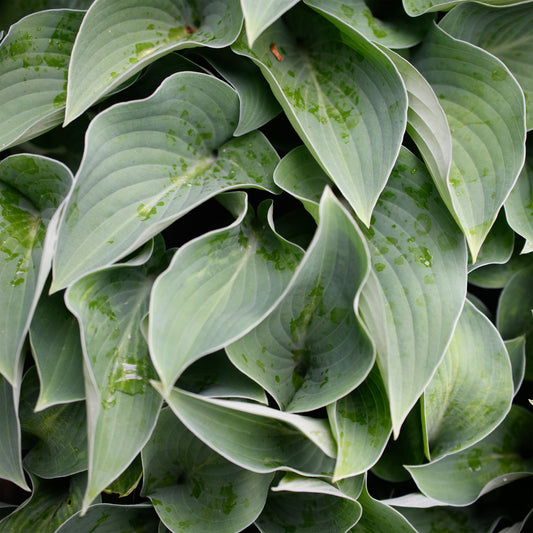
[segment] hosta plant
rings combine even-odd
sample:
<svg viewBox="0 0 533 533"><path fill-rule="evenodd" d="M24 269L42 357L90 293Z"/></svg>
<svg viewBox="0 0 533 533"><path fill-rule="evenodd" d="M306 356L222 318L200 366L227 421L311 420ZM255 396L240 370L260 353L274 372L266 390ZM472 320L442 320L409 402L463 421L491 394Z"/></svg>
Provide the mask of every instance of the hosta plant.
<svg viewBox="0 0 533 533"><path fill-rule="evenodd" d="M0 532L302 532L527 532L533 527L532 486L533 272L533 142L533 3L517 0L461 1L269 0L34 0L0 4L0 89Z"/></svg>

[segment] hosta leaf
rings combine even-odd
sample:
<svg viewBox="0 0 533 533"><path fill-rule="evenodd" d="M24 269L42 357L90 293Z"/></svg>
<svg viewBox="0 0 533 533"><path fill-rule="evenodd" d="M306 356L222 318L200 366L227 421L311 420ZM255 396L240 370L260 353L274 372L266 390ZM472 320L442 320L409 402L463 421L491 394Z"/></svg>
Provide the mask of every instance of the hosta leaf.
<svg viewBox="0 0 533 533"><path fill-rule="evenodd" d="M41 385L35 410L43 410L52 405L78 401L85 399L85 392L83 380L83 357L78 324L74 316L66 309L63 298L63 294L58 293L51 296L43 294L36 308L30 327L30 341Z"/></svg>
<svg viewBox="0 0 533 533"><path fill-rule="evenodd" d="M505 420L490 434L472 447L460 452L447 456L425 465L406 467L422 492L431 498L448 505L465 506L475 501L479 496L519 478L533 474L533 448L530 436L530 429L533 422L533 414L518 406L513 406Z"/></svg>
<svg viewBox="0 0 533 533"><path fill-rule="evenodd" d="M334 478L339 479L353 476L366 471L376 463L382 454L392 430L387 395L380 377L376 368L360 386L348 395L328 407L328 413L337 444L337 461L334 473Z"/></svg>
<svg viewBox="0 0 533 533"><path fill-rule="evenodd" d="M514 391L510 360L505 346L498 332L491 322L467 300L465 304L444 358L424 393L423 407L427 449L432 459L467 448L480 440L493 430L502 420L510 409Z"/></svg>
<svg viewBox="0 0 533 533"><path fill-rule="evenodd" d="M257 131L232 140L232 134L238 119L238 98L236 93L223 82L205 74L185 72L168 77L149 99L116 105L102 113L92 122L87 135L87 147L62 223L54 269L53 290L57 290L73 282L82 275L108 265L137 248L141 244L202 202L224 190L241 187L255 187L273 191L277 189L270 178L279 158L264 136Z"/></svg>
<svg viewBox="0 0 533 533"><path fill-rule="evenodd" d="M120 505L105 503L91 505L84 516L77 512L67 520L57 529L55 533L152 533L157 530L159 521L151 505L144 504L132 505Z"/></svg>
<svg viewBox="0 0 533 533"><path fill-rule="evenodd" d="M69 72L65 123L70 122L103 96L159 57L175 50L200 46L222 48L232 43L239 34L242 24L242 16L238 0L219 1L205 0L166 0L163 4L157 0L124 0L118 3L113 0L95 0L85 16L73 49Z"/></svg>
<svg viewBox="0 0 533 533"><path fill-rule="evenodd" d="M258 473L266 473L278 470L286 470L312 476L327 476L332 474L334 464L335 446L327 421L290 413L286 413L258 404L201 397L178 389L174 389L164 399L187 428L216 452L239 466ZM154 386L162 393L161 385L154 382Z"/></svg>
<svg viewBox="0 0 533 533"><path fill-rule="evenodd" d="M515 185L511 191L505 203L505 211L509 225L519 234L525 238L526 242L522 253L528 253L533 251L533 156L530 152L521 173ZM533 143L530 144L533 150Z"/></svg>
<svg viewBox="0 0 533 533"><path fill-rule="evenodd" d="M234 133L237 136L248 133L262 126L280 113L281 109L265 80L261 75L257 67L251 61L235 61L235 55L228 49L223 50L208 50L202 53L209 63L232 85L239 95L240 108L239 121Z"/></svg>
<svg viewBox="0 0 533 533"><path fill-rule="evenodd" d="M67 72L72 46L83 16L83 12L68 10L49 10L30 15L13 25L0 46L0 121L2 128L0 135L0 151L37 136L63 122L66 96Z"/></svg>
<svg viewBox="0 0 533 533"><path fill-rule="evenodd" d="M142 470L142 463L140 453L123 473L105 488L104 492L108 494L115 494L122 498L131 494L137 487L142 478L143 471Z"/></svg>
<svg viewBox="0 0 533 533"><path fill-rule="evenodd" d="M255 473L241 468L223 458L197 438L176 418L170 409L163 409L160 414L157 426L142 452L143 468L145 476L142 494L150 498L160 518L171 531L189 531L201 533L209 530L224 533L231 533L242 530L256 519L264 505L272 475Z"/></svg>
<svg viewBox="0 0 533 533"><path fill-rule="evenodd" d="M402 81L392 62L373 44L359 34L345 35L310 10L302 7L291 10L283 20L275 23L259 37L251 50L246 44L243 36L232 46L235 51L250 58L259 66L290 121L310 151L339 188L364 223L368 224L374 206L397 156L406 123L407 95Z"/></svg>
<svg viewBox="0 0 533 533"><path fill-rule="evenodd" d="M231 197L232 208L239 216L235 223L226 228L208 233L186 244L175 254L169 268L155 281L150 305L149 342L152 359L166 391L170 389L180 374L194 361L221 348L245 334L259 322L272 309L287 286L302 255L301 249L285 240L275 233L272 226L271 213L267 214L267 204L260 205L258 214L255 218L253 212L240 195Z"/></svg>
<svg viewBox="0 0 533 533"><path fill-rule="evenodd" d="M521 270L512 277L502 292L498 303L497 316L497 326L501 334L504 339L511 339L524 334L526 338L526 379L533 379L533 316L532 312L533 306L533 264L528 267Z"/></svg>
<svg viewBox="0 0 533 533"><path fill-rule="evenodd" d="M261 33L278 19L300 0L263 0L263 2L258 2L254 0L241 0L241 5L244 16L246 33L249 45L252 47L255 41Z"/></svg>
<svg viewBox="0 0 533 533"><path fill-rule="evenodd" d="M71 477L49 480L42 480L35 476L31 476L33 492L30 498L17 508L17 510L0 522L0 533L7 533L33 531L54 532L60 525L81 508L82 495L87 476L83 473Z"/></svg>
<svg viewBox="0 0 533 533"><path fill-rule="evenodd" d="M318 224L319 216L319 205L322 194L326 185L333 185L322 169L304 145L294 149L285 156L280 162L276 168L274 174L274 181L278 186L293 196L299 199Z"/></svg>
<svg viewBox="0 0 533 533"><path fill-rule="evenodd" d="M140 323L148 309L148 302L153 279L166 262L161 256L162 250L156 248L153 259L148 263L139 267L117 266L94 273L81 279L69 288L65 297L67 305L79 321L84 355L84 373L87 398L89 457L88 485L84 501L84 511L94 498L127 468L143 447L150 435L156 422L162 400L148 383L156 375L151 363L146 342L141 332Z"/></svg>
<svg viewBox="0 0 533 533"><path fill-rule="evenodd" d="M375 354L372 344L354 312L354 303L368 274L369 258L364 238L351 216L327 187L320 203L320 222L314 238L278 305L256 328L226 349L231 361L244 373L250 376L269 392L283 410L296 412L311 411L327 405L350 392L367 376L374 362Z"/></svg>
<svg viewBox="0 0 533 533"><path fill-rule="evenodd" d="M18 412L19 392L18 388L14 390L4 377L0 375L0 425L3 429L2 437L0 440L0 478L8 480L14 483L25 490L30 490L26 482L22 466L22 453L20 424L18 416Z"/></svg>
<svg viewBox="0 0 533 533"><path fill-rule="evenodd" d="M525 336L521 336L504 342L509 356L512 368L512 371L514 390L515 395L521 387L525 374L526 359L525 352Z"/></svg>
<svg viewBox="0 0 533 533"><path fill-rule="evenodd" d="M9 382L14 383L19 363L20 354L31 320L32 314L49 271L53 245L52 238L45 246L45 237L48 226L55 226L51 221L53 215L71 186L72 176L68 168L56 161L40 156L27 154L10 156L0 162L0 308L9 311L0 314L0 373L4 375ZM50 237L54 231L49 231Z"/></svg>
<svg viewBox="0 0 533 533"><path fill-rule="evenodd" d="M288 531L305 531L311 533L319 533L327 531L329 533L343 533L350 530L359 519L361 515L361 505L354 499L347 496L337 488L321 480L291 475L286 475L269 495L264 509L255 524L262 533L282 533Z"/></svg>
<svg viewBox="0 0 533 533"><path fill-rule="evenodd" d="M526 100L526 121L528 130L533 129L533 74L530 69L533 61L533 34L529 31L533 22L533 6L529 3L523 3L502 9L495 9L500 2L484 1L482 5L468 2L460 4L450 12L441 23L442 28L455 37L472 43L488 51L503 61L518 80L525 94Z"/></svg>
<svg viewBox="0 0 533 533"><path fill-rule="evenodd" d="M37 413L33 412L39 389L39 382L35 368L31 368L24 378L20 404L20 414L21 428L24 433L32 435L36 441L24 458L24 465L26 469L41 478L54 478L67 476L78 473L87 469L87 440L85 406L85 402L77 402L53 406Z"/></svg>
<svg viewBox="0 0 533 533"><path fill-rule="evenodd" d="M365 483L362 493L358 500L363 509L362 515L359 521L351 531L354 533L387 533L391 532L400 533L417 533L410 523L397 511L393 508L371 497L369 494Z"/></svg>
<svg viewBox="0 0 533 533"><path fill-rule="evenodd" d="M363 0L351 0L347 2L343 0L304 0L306 4L322 13L336 25L342 29L349 28L358 32L368 39L389 48L409 48L420 42L431 24L433 17L430 15L413 19L407 16L401 7L391 4L386 7L386 18L381 19L373 15L369 5L376 7L375 3Z"/></svg>
<svg viewBox="0 0 533 533"><path fill-rule="evenodd" d="M448 206L452 205L450 193L448 189L448 179L452 158L452 140L449 126L445 114L435 93L429 84L413 65L399 55L383 47L385 52L395 64L406 86L408 97L407 131L417 146L424 160L441 196Z"/></svg>
<svg viewBox="0 0 533 533"><path fill-rule="evenodd" d="M415 17L424 13L444 10L448 10L455 5L470 1L468 0L403 0L403 4L406 11L410 16ZM513 6L519 4L527 3L531 0L475 0L483 4L490 6L498 7Z"/></svg>
<svg viewBox="0 0 533 533"><path fill-rule="evenodd" d="M361 293L360 312L376 345L378 365L388 393L393 427L396 437L404 419L427 385L441 360L452 334L466 295L466 253L464 240L445 207L423 164L406 149L402 149L395 168L374 212L372 225L369 230L369 245L374 269Z"/></svg>
<svg viewBox="0 0 533 533"><path fill-rule="evenodd" d="M438 26L434 26L414 58L415 65L433 87L447 116L452 138L452 161L448 184L452 205L448 205L465 234L474 263L478 252L500 208L514 184L523 164L525 149L525 111L524 97L519 85L505 65L494 56L475 46L452 37Z"/></svg>
<svg viewBox="0 0 533 533"><path fill-rule="evenodd" d="M177 384L178 388L209 397L223 397L248 399L264 404L268 403L265 392L259 385L237 370L228 359L225 352L222 350L206 356L189 366L180 377Z"/></svg>

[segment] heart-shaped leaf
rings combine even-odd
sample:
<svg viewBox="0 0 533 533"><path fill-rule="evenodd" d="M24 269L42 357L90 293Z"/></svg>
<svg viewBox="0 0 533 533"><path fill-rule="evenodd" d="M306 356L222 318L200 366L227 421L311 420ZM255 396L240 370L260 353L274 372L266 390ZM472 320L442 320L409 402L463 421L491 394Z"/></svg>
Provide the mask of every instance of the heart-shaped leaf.
<svg viewBox="0 0 533 533"><path fill-rule="evenodd" d="M163 409L153 433L142 452L143 469L145 476L143 487L143 495L149 497L162 522L172 531L188 531L202 533L209 530L225 533L232 533L244 529L256 519L264 506L272 474L260 474L242 469L219 455L192 434L175 416L171 409Z"/></svg>
<svg viewBox="0 0 533 533"><path fill-rule="evenodd" d="M429 456L433 459L462 450L478 442L499 425L510 409L514 391L510 360L505 346L498 332L491 322L467 300L465 304L444 358L426 389L423 398L426 444Z"/></svg>
<svg viewBox="0 0 533 533"><path fill-rule="evenodd" d="M252 48L247 47L243 34L232 47L237 53L249 57L258 65L290 121L310 151L348 200L360 219L368 226L373 208L396 159L406 125L407 96L403 82L392 62L373 44L359 34L345 35L309 9L297 7L289 12L283 21L278 21L259 37Z"/></svg>
<svg viewBox="0 0 533 533"><path fill-rule="evenodd" d="M406 149L402 149L395 168L374 212L372 226L368 229L369 247L372 259L373 271L361 293L360 312L376 345L378 365L388 393L394 432L397 437L401 424L426 387L444 355L463 305L466 293L466 252L464 239L442 201L424 165Z"/></svg>
<svg viewBox="0 0 533 533"><path fill-rule="evenodd" d="M462 3L449 12L441 23L441 27L456 38L472 43L486 50L503 61L518 80L526 96L526 121L528 130L533 129L533 74L531 70L531 65L533 61L533 35L530 29L533 22L533 10L530 2L513 2L517 4L503 9L494 9L503 2L497 2L484 0L482 5L470 2Z"/></svg>
<svg viewBox="0 0 533 533"><path fill-rule="evenodd" d="M238 368L263 386L274 398L283 410L295 412L311 411L327 405L348 393L363 381L373 365L375 354L372 344L354 312L354 303L368 274L369 256L362 234L352 218L328 188L324 192L320 205L320 224L313 240L278 305L259 325L244 337L226 348L229 357Z"/></svg>
<svg viewBox="0 0 533 533"><path fill-rule="evenodd" d="M239 34L242 24L242 15L238 0L230 0L223 2L208 0L169 0L162 4L157 0L123 0L119 2L112 0L95 0L85 16L74 46L69 70L65 124L70 122L103 96L159 57L175 50L200 46L222 48L232 43Z"/></svg>
<svg viewBox="0 0 533 533"><path fill-rule="evenodd" d="M141 332L140 324L148 310L149 295L154 278L167 263L160 242L151 261L139 267L117 266L96 272L81 279L70 287L65 296L66 304L79 321L84 357L84 370L88 419L87 429L89 446L89 479L83 507L85 511L95 497L126 469L140 451L148 439L156 422L161 403L160 397L149 384L149 380L155 377L155 371L151 363L146 342Z"/></svg>
<svg viewBox="0 0 533 533"><path fill-rule="evenodd" d="M256 218L240 193L231 197L231 209L239 215L237 221L227 228L211 232L188 243L176 253L169 267L157 280L153 288L150 306L149 341L152 359L167 393L180 374L194 361L225 346L245 334L264 318L276 303L287 286L302 255L301 249L280 237L272 227L272 214L263 203ZM255 284L255 280L262 280L260 285Z"/></svg>
<svg viewBox="0 0 533 533"><path fill-rule="evenodd" d="M448 188L453 206L452 210L467 239L472 257L475 263L479 249L495 220L499 210L513 186L522 167L525 151L525 112L524 95L515 78L500 60L480 48L452 37L439 26L435 25L413 58L415 65L433 87L447 116L452 138L452 160L448 183Z"/></svg>
<svg viewBox="0 0 533 533"><path fill-rule="evenodd" d="M15 383L21 350L30 324L32 315L49 271L53 246L54 229L55 224L51 223L53 215L67 193L72 183L72 175L66 166L56 161L42 156L21 154L8 157L0 162L0 308L10 310L0 315L0 371L11 384ZM47 244L44 239L48 230L49 236ZM46 229L50 226L52 231Z"/></svg>
<svg viewBox="0 0 533 533"><path fill-rule="evenodd" d="M144 100L119 104L103 112L92 122L87 134L86 151L62 222L54 268L53 291L65 287L83 275L105 266L130 253L174 221L204 201L222 191L239 187L253 187L278 192L272 181L272 172L279 158L265 137L257 131L232 140L232 134L237 124L239 109L238 96L230 87L216 78L201 73L181 72L167 78L152 96Z"/></svg>
<svg viewBox="0 0 533 533"><path fill-rule="evenodd" d="M266 473L278 470L285 470L312 476L331 476L334 465L335 445L327 421L290 413L283 412L259 404L201 397L175 388L164 399L187 428L211 448L232 462L253 472ZM161 384L153 382L153 385L163 394Z"/></svg>
<svg viewBox="0 0 533 533"><path fill-rule="evenodd" d="M37 136L63 122L66 97L67 75L70 56L75 37L83 17L83 12L63 9L44 11L32 14L13 25L0 45L0 86L2 90L2 101L0 105L0 121L2 128L0 135L0 151Z"/></svg>
<svg viewBox="0 0 533 533"><path fill-rule="evenodd" d="M533 414L521 407L514 405L506 418L493 432L472 447L457 453L449 455L425 465L406 467L422 492L445 505L465 506L470 504L483 494L517 479L533 474L533 447L530 435L530 429L533 422Z"/></svg>

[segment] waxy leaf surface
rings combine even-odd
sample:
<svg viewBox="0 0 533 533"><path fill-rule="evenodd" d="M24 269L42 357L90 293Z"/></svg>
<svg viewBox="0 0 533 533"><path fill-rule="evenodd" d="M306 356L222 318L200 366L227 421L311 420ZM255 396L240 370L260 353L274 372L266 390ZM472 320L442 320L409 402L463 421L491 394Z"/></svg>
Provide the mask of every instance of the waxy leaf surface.
<svg viewBox="0 0 533 533"><path fill-rule="evenodd" d="M510 408L514 391L510 361L505 345L498 332L491 322L467 300L458 322L444 358L424 393L423 399L425 428L428 451L432 459L467 448L487 435L503 420Z"/></svg>
<svg viewBox="0 0 533 533"><path fill-rule="evenodd" d="M257 218L239 193L231 199L234 211L239 216L235 223L226 228L208 233L186 244L175 254L169 267L155 282L150 305L149 341L152 360L166 390L169 391L180 374L194 361L227 345L248 332L270 311L285 290L302 255L301 249L282 238L273 230L271 216L267 214L267 204L261 204Z"/></svg>
<svg viewBox="0 0 533 533"><path fill-rule="evenodd" d="M70 122L98 100L153 61L174 50L203 46L222 48L232 43L239 34L242 24L242 15L238 0L217 1L209 0L123 0L119 2L112 0L95 0L85 16L73 48L68 79L66 123Z"/></svg>
<svg viewBox="0 0 533 533"><path fill-rule="evenodd" d="M32 14L13 25L0 45L0 122L2 126L0 134L0 151L37 136L58 125L63 121L66 97L67 75L71 49L84 12L65 10L50 10Z"/></svg>
<svg viewBox="0 0 533 533"><path fill-rule="evenodd" d="M359 34L348 37L309 9L297 7L263 33L251 48L247 47L243 34L233 46L233 50L252 59L260 68L291 123L313 155L345 196L361 220L368 225L373 208L396 159L405 128L407 108L407 95L402 80L393 64L376 46ZM314 31L310 34L308 27L313 27Z"/></svg>
<svg viewBox="0 0 533 533"><path fill-rule="evenodd" d="M415 17L419 16L424 13L450 9L452 7L459 4L470 2L470 0L403 0L403 4L406 11L410 16ZM499 7L512 6L527 3L531 0L476 0L480 3L490 6Z"/></svg>
<svg viewBox="0 0 533 533"><path fill-rule="evenodd" d="M277 190L270 177L279 158L265 137L258 132L231 139L238 120L239 106L237 94L227 85L214 77L198 73L184 72L168 77L152 96L144 100L119 104L103 112L92 122L87 134L86 149L62 222L54 270L53 291L66 286L82 275L106 266L131 252L178 218L209 198L224 190L240 187L252 187Z"/></svg>
<svg viewBox="0 0 533 533"><path fill-rule="evenodd" d="M515 78L501 61L478 47L454 38L435 25L416 53L413 62L434 89L446 114L452 136L452 161L448 182L452 205L447 204L465 234L474 263L479 250L503 203L514 185L523 164L525 151L525 106L523 93Z"/></svg>
<svg viewBox="0 0 533 533"><path fill-rule="evenodd" d="M187 531L201 533L209 530L230 533L244 529L256 519L264 506L269 486L273 476L269 474L260 474L246 470L230 462L214 451L191 433L176 417L171 409L163 409L160 414L157 426L142 452L143 469L145 476L142 494L150 498L160 518L171 531Z"/></svg>

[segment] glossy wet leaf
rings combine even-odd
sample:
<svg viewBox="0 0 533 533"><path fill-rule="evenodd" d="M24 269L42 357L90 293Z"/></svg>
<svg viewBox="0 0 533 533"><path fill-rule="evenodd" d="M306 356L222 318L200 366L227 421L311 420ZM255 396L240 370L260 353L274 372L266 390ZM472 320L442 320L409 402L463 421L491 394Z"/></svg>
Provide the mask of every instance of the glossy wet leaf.
<svg viewBox="0 0 533 533"><path fill-rule="evenodd" d="M267 318L245 336L225 349L231 361L243 372L259 383L272 395L282 410L296 412L311 411L327 405L347 394L363 381L374 363L375 353L371 342L354 312L360 291L368 274L369 258L364 238L354 220L327 187L322 197L319 212L320 223L313 239L280 301Z"/></svg>
<svg viewBox="0 0 533 533"><path fill-rule="evenodd" d="M0 371L11 384L15 381L21 349L31 322L31 318L49 270L53 248L52 238L45 246L45 236L54 213L66 195L72 183L72 176L67 167L54 160L30 154L9 156L0 162L0 308L9 311L0 314Z"/></svg>
<svg viewBox="0 0 533 533"><path fill-rule="evenodd" d="M452 162L448 182L452 206L448 205L464 232L474 261L481 246L501 207L517 178L522 166L525 149L525 110L524 97L519 85L506 66L494 56L475 46L452 37L438 26L434 26L413 58L415 65L429 82L437 95L446 114L452 137Z"/></svg>
<svg viewBox="0 0 533 533"><path fill-rule="evenodd" d="M16 531L54 531L64 522L81 508L84 487L87 479L86 474L82 473L72 477L48 480L40 479L35 476L31 476L33 491L31 496L10 515L0 522L0 533L12 533Z"/></svg>
<svg viewBox="0 0 533 533"><path fill-rule="evenodd" d="M0 121L2 128L0 135L0 151L35 137L58 125L63 121L66 97L67 73L72 46L83 17L83 11L61 10L50 10L32 14L13 25L0 45L0 85L2 92L2 100L0 104Z"/></svg>
<svg viewBox="0 0 533 533"><path fill-rule="evenodd" d="M397 156L406 123L407 95L402 81L394 65L376 46L357 33L348 37L308 9L297 7L289 12L283 21L278 21L262 34L251 49L247 46L243 34L233 46L233 50L252 59L260 68L291 123L310 151L338 187L364 223L368 224L374 206ZM313 26L313 33L307 30Z"/></svg>
<svg viewBox="0 0 533 533"><path fill-rule="evenodd" d="M428 12L433 12L443 10L447 10L456 5L470 1L468 0L403 0L403 4L406 11L409 15L415 17ZM489 6L500 7L511 6L528 2L530 0L483 0L479 2Z"/></svg>
<svg viewBox="0 0 533 533"><path fill-rule="evenodd" d="M254 521L261 511L265 502L272 475L255 473L245 470L223 458L193 435L176 417L170 409L162 409L158 422L150 439L142 451L143 470L145 476L143 484L143 495L149 497L162 522L172 531L188 531L202 533L209 530L225 533L232 533L244 529Z"/></svg>
<svg viewBox="0 0 533 533"><path fill-rule="evenodd" d="M533 308L533 264L516 273L510 280L502 291L498 304L497 315L497 326L501 334L504 339L512 339L525 333L526 341L526 379L532 379L533 375L533 316L531 311Z"/></svg>
<svg viewBox="0 0 533 533"><path fill-rule="evenodd" d="M152 533L157 530L159 520L151 505L147 504L140 504L134 505L120 504L100 503L91 505L84 516L77 512L67 520L57 529L55 533L92 533L96 531L99 533Z"/></svg>
<svg viewBox="0 0 533 533"><path fill-rule="evenodd" d="M359 519L361 515L361 505L354 499L349 497L337 488L321 480L302 477L288 474L273 488L269 495L264 509L255 524L262 533L282 533L288 531L295 531L343 533L350 530Z"/></svg>
<svg viewBox="0 0 533 533"><path fill-rule="evenodd" d="M266 473L278 470L286 470L313 476L327 476L332 474L334 465L335 446L327 421L290 413L286 413L258 404L244 402L205 398L174 388L165 399L176 415L197 437L222 456L242 467L258 473ZM162 393L161 384L154 383L155 387Z"/></svg>
<svg viewBox="0 0 533 533"><path fill-rule="evenodd" d="M239 95L240 108L239 121L234 133L237 136L248 133L264 125L281 112L281 108L272 93L268 85L257 67L251 61L235 61L235 55L228 49L223 50L209 50L202 53L209 63L223 76L226 81L232 85Z"/></svg>
<svg viewBox="0 0 533 533"><path fill-rule="evenodd" d="M246 399L265 404L268 403L265 392L259 385L237 370L230 362L225 352L222 350L203 357L188 367L180 377L177 384L178 388L209 397Z"/></svg>
<svg viewBox="0 0 533 533"><path fill-rule="evenodd" d="M381 456L386 445L392 430L387 395L380 377L376 368L365 380L361 385L349 394L328 407L328 413L337 444L337 460L333 479L341 479L365 472L373 466Z"/></svg>
<svg viewBox="0 0 533 533"><path fill-rule="evenodd" d="M39 375L40 383L39 396L35 408L39 410L45 409L53 405L84 400L85 392L83 380L83 355L80 340L80 332L78 324L75 318L64 305L63 292L48 296L45 292L39 300L30 327L30 339L33 355Z"/></svg>
<svg viewBox="0 0 533 533"><path fill-rule="evenodd" d="M444 358L426 389L423 398L425 429L429 456L433 459L467 448L484 437L499 425L510 409L514 391L511 365L505 345L499 333L490 321L467 300L465 304Z"/></svg>
<svg viewBox="0 0 533 533"><path fill-rule="evenodd" d="M250 46L253 46L254 42L262 32L277 20L287 11L300 1L298 0L264 0L260 3L255 0L241 0L241 5L245 21L246 35Z"/></svg>
<svg viewBox="0 0 533 533"><path fill-rule="evenodd" d="M515 185L511 191L505 203L505 211L509 225L520 235L527 240L521 253L529 253L533 251L533 155L526 156L525 164Z"/></svg>
<svg viewBox="0 0 533 533"><path fill-rule="evenodd" d="M466 253L464 240L443 203L425 167L413 154L403 148L387 185L374 211L373 222L368 234L373 270L361 294L360 313L368 328L377 350L377 360L389 397L393 427L396 437L404 419L427 385L441 360L452 334L466 295Z"/></svg>
<svg viewBox="0 0 533 533"><path fill-rule="evenodd" d="M153 95L145 100L124 103L114 106L102 113L92 122L88 132L85 153L62 223L54 268L53 291L62 288L89 272L108 265L131 252L178 218L221 191L241 187L255 187L272 191L276 189L270 177L279 158L264 136L257 131L238 138L231 138L238 121L238 96L230 87L216 78L201 73L181 72L167 78Z"/></svg>
<svg viewBox="0 0 533 533"><path fill-rule="evenodd" d="M152 360L167 392L182 372L194 361L227 345L248 332L272 309L284 291L302 256L301 249L285 240L274 231L267 204L259 205L257 218L240 193L231 197L231 208L238 217L230 227L208 233L186 244L175 254L169 267L155 282L150 305L149 341Z"/></svg>
<svg viewBox="0 0 533 533"><path fill-rule="evenodd" d="M18 391L14 391L12 387L3 376L0 375L0 423L3 430L3 434L0 440L0 478L11 481L25 490L30 490L26 482L22 466L22 452L20 422L18 416L18 400L19 396Z"/></svg>
<svg viewBox="0 0 533 533"><path fill-rule="evenodd" d="M21 430L26 436L30 434L34 442L24 458L24 467L30 472L42 478L55 478L67 476L81 472L87 469L87 439L85 405L84 401L52 406L35 414L34 409L39 392L39 381L35 368L31 368L26 374L24 378L20 403L20 412Z"/></svg>
<svg viewBox="0 0 533 533"><path fill-rule="evenodd" d="M457 6L446 16L441 25L445 30L458 39L465 40L482 48L493 54L504 62L519 82L526 96L526 121L528 130L533 129L533 74L530 69L533 61L533 35L530 29L533 22L533 6L527 2L514 2L515 6L510 6L505 9L496 9L496 5L502 2L485 1L481 4L466 2Z"/></svg>
<svg viewBox="0 0 533 533"><path fill-rule="evenodd" d="M472 447L460 452L452 454L425 465L407 467L417 485L424 494L444 504L462 506L468 505L487 492L520 478L533 474L533 449L529 429L533 421L533 414L518 406L513 406L505 420L490 434Z"/></svg>
<svg viewBox="0 0 533 533"><path fill-rule="evenodd" d="M403 10L390 5L385 16L385 11L381 9L382 18L376 17L369 7L378 7L374 4L360 0L352 0L348 2L344 0L304 0L306 4L324 14L333 23L341 28L349 28L358 32L369 40L390 48L409 48L420 42L431 24L433 16L425 16L414 19L407 16Z"/></svg>
<svg viewBox="0 0 533 533"><path fill-rule="evenodd" d="M162 250L156 248L152 261L139 267L118 266L100 271L85 277L70 287L66 294L66 304L79 321L84 357L84 371L88 420L87 429L89 445L89 480L84 502L85 510L96 496L124 471L137 455L148 439L156 422L162 399L148 383L156 374L149 357L148 347L141 331L140 324L147 311L150 292L154 278L166 264Z"/></svg>
<svg viewBox="0 0 533 533"><path fill-rule="evenodd" d="M65 123L70 122L103 96L159 57L172 51L200 46L222 48L232 43L239 34L242 24L242 16L238 0L230 0L225 2L206 0L195 1L187 0L168 0L162 4L156 0L126 0L118 3L113 0L95 0L88 11L74 45L69 71L67 107Z"/></svg>

